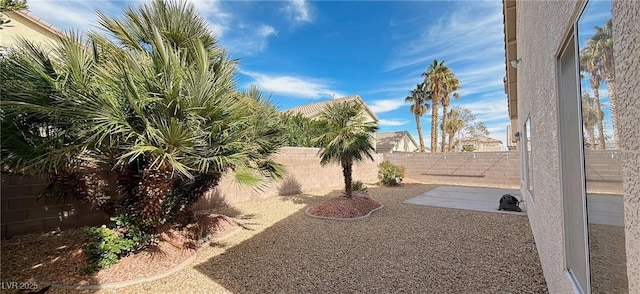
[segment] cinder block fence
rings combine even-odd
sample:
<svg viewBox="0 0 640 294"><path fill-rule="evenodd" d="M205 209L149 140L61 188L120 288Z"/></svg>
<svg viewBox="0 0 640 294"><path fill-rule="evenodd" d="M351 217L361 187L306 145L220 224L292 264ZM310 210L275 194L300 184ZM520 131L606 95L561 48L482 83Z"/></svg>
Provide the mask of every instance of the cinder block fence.
<svg viewBox="0 0 640 294"><path fill-rule="evenodd" d="M1 236L5 237L20 234L71 228L89 225L98 225L108 221L108 216L98 211L91 210L89 205L74 201L62 204L54 199L38 199L41 193L48 184L47 178L38 177L21 177L1 174L1 202L0 206L1 220ZM285 195L342 189L343 185L342 171L338 163L322 167L318 155L319 148L304 148L284 147L275 156L275 160L285 166L286 175L283 180L265 185L257 189L253 189L241 186L235 183L230 175L224 177L218 187L209 191L201 201L194 206L196 210L210 209L222 204L231 204L258 198L265 198L280 195ZM375 155L375 160L355 164L353 178L367 183L373 183L377 181L377 166L382 160L382 155ZM114 174L107 171L100 171L101 177L107 178L109 182L114 183Z"/></svg>
<svg viewBox="0 0 640 294"><path fill-rule="evenodd" d="M377 182L378 165L384 159L405 167L407 177L424 183L444 185L459 185L518 189L520 184L520 164L517 152L477 152L473 153L397 153L376 155L374 160L355 164L353 179L369 183ZM42 232L104 223L108 221L108 216L98 211L91 210L90 206L76 201L65 203L50 199L38 199L48 182L46 178L10 176L2 173L1 180L0 211L2 237L35 232ZM194 210L210 209L223 204L232 204L258 198L343 189L343 181L341 167L337 164L321 167L317 148L284 147L275 156L275 160L285 166L286 174L283 180L266 184L258 189L247 188L234 183L231 175L225 176L217 188L212 189L195 205ZM587 168L587 186L589 192L612 193L622 193L622 177L619 157L615 151L589 151L585 153ZM115 175L107 171L101 171L100 175L113 184Z"/></svg>

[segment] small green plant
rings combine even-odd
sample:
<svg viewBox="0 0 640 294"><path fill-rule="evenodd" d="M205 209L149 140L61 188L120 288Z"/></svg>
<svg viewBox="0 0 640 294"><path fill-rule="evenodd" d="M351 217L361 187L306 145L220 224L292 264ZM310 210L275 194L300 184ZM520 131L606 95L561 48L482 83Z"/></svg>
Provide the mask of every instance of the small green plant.
<svg viewBox="0 0 640 294"><path fill-rule="evenodd" d="M403 176L403 171L402 167L396 165L390 162L385 160L377 167L379 168L378 173L378 178L383 185L397 185L401 183Z"/></svg>
<svg viewBox="0 0 640 294"><path fill-rule="evenodd" d="M116 263L124 256L139 248L144 243L145 237L145 233L137 226L131 223L129 218L125 215L120 215L110 219L116 223L116 229L111 229L104 225L97 227L87 227L85 231L88 242L83 248L89 264L84 267L84 272L91 273L103 268L107 268Z"/></svg>
<svg viewBox="0 0 640 294"><path fill-rule="evenodd" d="M359 181L356 181L352 182L352 190L354 191L358 191L367 192L368 189L364 183L358 180Z"/></svg>

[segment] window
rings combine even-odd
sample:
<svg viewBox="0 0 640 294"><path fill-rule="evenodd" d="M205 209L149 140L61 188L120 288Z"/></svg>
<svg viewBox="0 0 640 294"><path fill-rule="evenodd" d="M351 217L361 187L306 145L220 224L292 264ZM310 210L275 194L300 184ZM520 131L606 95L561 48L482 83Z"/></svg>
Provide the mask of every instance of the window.
<svg viewBox="0 0 640 294"><path fill-rule="evenodd" d="M533 166L531 147L531 116L529 115L523 127L522 142L522 146L524 162L524 167L522 171L523 175L523 184L526 188L532 201L535 201L534 194L533 189L534 191Z"/></svg>

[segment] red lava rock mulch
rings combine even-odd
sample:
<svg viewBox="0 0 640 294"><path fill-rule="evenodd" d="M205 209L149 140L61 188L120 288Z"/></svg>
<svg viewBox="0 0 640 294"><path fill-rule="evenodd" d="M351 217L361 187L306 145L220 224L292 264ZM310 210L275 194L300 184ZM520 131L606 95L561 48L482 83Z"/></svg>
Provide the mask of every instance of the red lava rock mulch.
<svg viewBox="0 0 640 294"><path fill-rule="evenodd" d="M375 209L381 206L381 204L374 200L366 196L356 195L356 191L353 198L347 198L343 196L331 198L309 209L308 213L315 216L338 218L357 218L366 215Z"/></svg>
<svg viewBox="0 0 640 294"><path fill-rule="evenodd" d="M118 282L150 277L164 272L178 265L194 255L197 249L203 245L225 236L243 227L237 221L224 215L208 214L195 216L196 221L181 229L167 228L160 233L158 244L141 252L123 258L116 264L107 269L103 269L93 274L86 274L82 269L87 263L82 247L87 243L82 228L53 233L22 235L2 242L2 263L1 267L3 280L23 281L48 282L72 285L86 285Z"/></svg>

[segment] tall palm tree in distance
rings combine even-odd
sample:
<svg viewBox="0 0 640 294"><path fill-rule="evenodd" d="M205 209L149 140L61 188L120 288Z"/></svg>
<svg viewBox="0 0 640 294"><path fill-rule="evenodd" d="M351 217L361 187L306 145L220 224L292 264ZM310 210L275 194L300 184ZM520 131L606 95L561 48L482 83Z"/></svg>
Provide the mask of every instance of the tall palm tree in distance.
<svg viewBox="0 0 640 294"><path fill-rule="evenodd" d="M600 148L604 149L606 147L605 143L603 115L600 98L600 94L599 89L602 81L600 65L594 42L588 41L586 47L580 51L580 60L581 70L589 75L589 79L590 85L593 91L593 100L595 105L593 110L597 112L596 118L597 120L595 123L598 129L599 137L598 137ZM595 149L595 142L593 142L592 149ZM583 116L584 114L584 108L583 110Z"/></svg>
<svg viewBox="0 0 640 294"><path fill-rule="evenodd" d="M448 122L448 108L451 101L450 97L450 93L457 91L460 87L459 85L459 81L450 70L450 74L446 77L444 90L443 93L443 97L441 101L443 108L443 113L442 124L443 128ZM445 139L446 135L444 129L442 135L442 139L441 152L445 152ZM453 93L453 99L459 99L459 93Z"/></svg>
<svg viewBox="0 0 640 294"><path fill-rule="evenodd" d="M595 126L602 121L602 117L603 113L596 107L600 106L595 102L597 101L595 97L591 97L588 92L583 92L581 99L582 103L582 113L584 129L586 130L591 150L596 150ZM600 138L604 137L600 133Z"/></svg>
<svg viewBox="0 0 640 294"><path fill-rule="evenodd" d="M608 19L603 27L595 26L596 32L589 40L589 46L593 46L594 53L597 57L600 66L601 74L607 85L608 91L611 116L615 146L618 147L618 137L616 131L616 125L617 121L616 116L616 107L617 87L615 79L615 70L613 52L613 37L612 20Z"/></svg>
<svg viewBox="0 0 640 294"><path fill-rule="evenodd" d="M459 113L454 106L454 109L451 109L447 115L448 119L444 127L443 133L446 133L448 136L448 143L447 152L451 152L452 150L454 140L456 136L463 128L465 124L464 120L460 117ZM444 146L444 140L443 143Z"/></svg>
<svg viewBox="0 0 640 294"><path fill-rule="evenodd" d="M414 114L415 117L420 146L420 152L425 152L425 146L422 128L421 123L421 118L426 112L430 107L429 101L430 99L430 95L424 91L424 88L422 84L418 84L415 89L410 91L410 95L405 98L405 103L413 103L410 107L410 111Z"/></svg>
<svg viewBox="0 0 640 294"><path fill-rule="evenodd" d="M345 195L348 199L352 197L352 182L353 162L362 161L366 157L373 160L372 152L375 153L374 140L374 134L378 128L375 122L365 120L364 110L361 104L353 102L331 104L321 113L320 118L326 121L327 127L326 132L319 137L316 141L323 142L324 146L320 149L321 165L326 165L337 161L342 166L345 188Z"/></svg>
<svg viewBox="0 0 640 294"><path fill-rule="evenodd" d="M436 152L438 144L438 131L439 105L444 98L444 95L452 92L448 90L447 82L451 79L452 74L450 68L445 65L443 61L439 61L435 58L429 68L422 75L424 78L424 86L431 94L432 113L431 136L431 146L432 152Z"/></svg>

